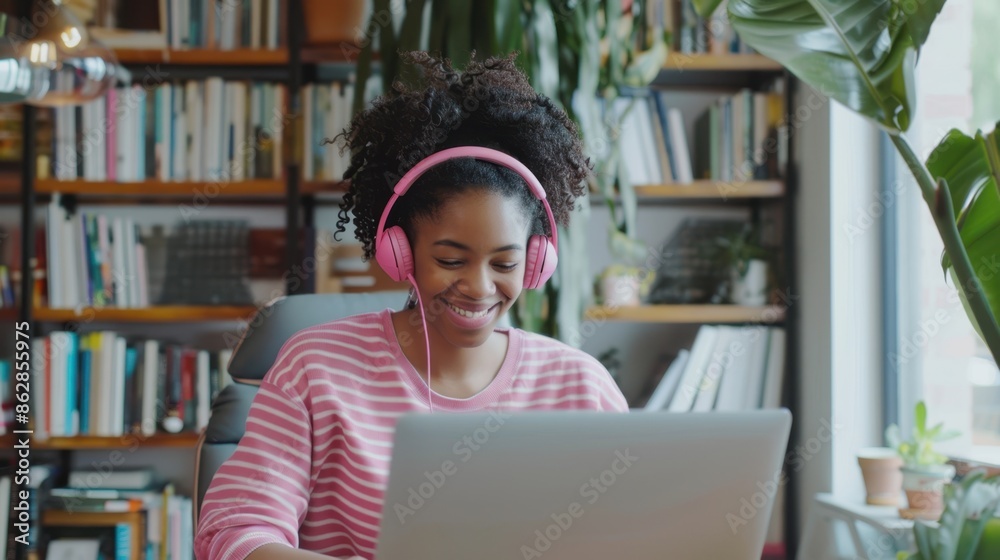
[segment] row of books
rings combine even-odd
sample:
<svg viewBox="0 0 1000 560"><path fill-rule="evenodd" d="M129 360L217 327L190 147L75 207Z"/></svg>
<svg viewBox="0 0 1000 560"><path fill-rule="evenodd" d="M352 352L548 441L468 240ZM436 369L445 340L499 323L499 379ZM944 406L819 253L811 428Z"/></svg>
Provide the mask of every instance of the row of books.
<svg viewBox="0 0 1000 560"><path fill-rule="evenodd" d="M741 181L779 177L787 159L787 133L781 124L783 120L783 81L779 80L773 92L755 92L745 87L735 94L720 97L696 119L694 124L695 174L700 178L724 181Z"/></svg>
<svg viewBox="0 0 1000 560"><path fill-rule="evenodd" d="M302 165L302 177L307 180L321 180L340 181L350 162L350 153L346 150L342 154L340 148L341 142L325 142L332 140L346 128L351 120L356 87L352 82L334 82L330 83L309 83L302 88L303 126L303 145L307 147ZM381 80L375 75L365 85L366 104L381 93Z"/></svg>
<svg viewBox="0 0 1000 560"><path fill-rule="evenodd" d="M631 183L635 185L653 185L667 183L690 183L694 178L691 158L685 131L684 118L680 110L667 104L662 91L651 90L644 96L619 97L615 102L614 110L616 119L620 123L619 138L621 152Z"/></svg>
<svg viewBox="0 0 1000 560"><path fill-rule="evenodd" d="M703 325L699 329L692 347L681 350L660 379L643 407L646 411L696 412L749 410L780 407L785 365L785 332L783 328L752 325L741 327L717 325Z"/></svg>
<svg viewBox="0 0 1000 560"><path fill-rule="evenodd" d="M147 253L146 242L133 218L109 218L102 214L66 211L57 192L47 206L47 218L44 230L44 243L36 242L37 266L45 272L47 304L54 308L98 307L115 306L124 308L147 307L153 300L150 296L150 257L162 261L162 250L156 248L154 256ZM164 242L160 239L153 244L159 248Z"/></svg>
<svg viewBox="0 0 1000 560"><path fill-rule="evenodd" d="M28 514L30 527L27 546L13 540L6 518L11 510L12 480L10 475L0 476L0 543L4 559L15 546L30 558L44 558L56 560L146 560L193 559L193 506L191 498L176 494L173 483L158 481L141 486L127 485L119 487L116 483L120 475L131 475L127 469L86 471L73 469L68 475L69 486L57 486L64 469L58 464L36 462L29 467L27 485L31 490L28 499Z"/></svg>
<svg viewBox="0 0 1000 560"><path fill-rule="evenodd" d="M265 49L275 49L286 44L287 0L248 0L244 1L222 0L160 0L161 17L166 13L166 33L170 47L175 49L200 48L231 50L238 48Z"/></svg>
<svg viewBox="0 0 1000 560"><path fill-rule="evenodd" d="M81 106L54 108L50 120L40 123L39 178L52 176L60 180L76 179L129 182L147 179L209 181L281 178L282 130L289 117L286 110L287 90L283 84L224 80L217 76L202 80L157 83L116 88L103 97ZM44 149L49 138L52 151Z"/></svg>
<svg viewBox="0 0 1000 560"><path fill-rule="evenodd" d="M111 331L99 331L82 334L68 331L56 331L44 337L37 337L32 346L32 387L34 435L38 441L49 437L86 435L112 437L128 434L150 436L158 432L175 433L197 431L207 426L212 399L231 381L226 368L232 351L228 349L215 352L159 340L129 340Z"/></svg>
<svg viewBox="0 0 1000 560"><path fill-rule="evenodd" d="M783 99L780 92L755 92L748 89L720 98L696 120L693 160L685 129L685 120L681 111L668 103L666 91L652 89L647 94L616 99L615 111L621 125L620 134L621 151L632 183L636 185L672 183L689 183L694 180L708 179L730 181L737 179L749 180L775 178L779 176L780 153L784 151L778 137L783 114Z"/></svg>

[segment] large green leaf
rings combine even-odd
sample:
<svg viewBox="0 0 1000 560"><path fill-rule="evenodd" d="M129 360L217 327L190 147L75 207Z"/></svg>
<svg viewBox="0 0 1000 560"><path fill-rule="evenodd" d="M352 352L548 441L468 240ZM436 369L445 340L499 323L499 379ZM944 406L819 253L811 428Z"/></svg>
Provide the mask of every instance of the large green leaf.
<svg viewBox="0 0 1000 560"><path fill-rule="evenodd" d="M995 128L988 135L978 131L975 137L970 137L957 130L951 130L932 152L927 161L927 169L936 180L943 179L948 183L961 239L973 268L983 287L988 303L995 316L1000 316L1000 190L1000 159L998 155L1000 143L1000 130ZM952 265L946 254L941 261L946 270Z"/></svg>
<svg viewBox="0 0 1000 560"><path fill-rule="evenodd" d="M496 41L494 52L502 55L522 48L523 44L524 29L520 4L519 0L496 0L496 9L494 22L495 26L494 35Z"/></svg>
<svg viewBox="0 0 1000 560"><path fill-rule="evenodd" d="M899 4L908 32L914 44L919 49L926 42L932 23L945 4L946 0L905 0Z"/></svg>
<svg viewBox="0 0 1000 560"><path fill-rule="evenodd" d="M741 39L761 53L779 62L807 84L873 121L892 134L907 130L912 119L914 96L913 70L917 47L909 30L929 27L931 21L923 11L907 14L897 8L897 0L729 0L728 11L731 23Z"/></svg>

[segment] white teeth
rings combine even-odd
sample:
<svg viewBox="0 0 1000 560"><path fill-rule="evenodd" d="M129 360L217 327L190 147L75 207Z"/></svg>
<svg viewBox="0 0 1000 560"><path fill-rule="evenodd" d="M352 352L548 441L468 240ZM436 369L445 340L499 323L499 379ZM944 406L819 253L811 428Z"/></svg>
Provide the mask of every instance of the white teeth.
<svg viewBox="0 0 1000 560"><path fill-rule="evenodd" d="M449 303L448 305L450 309L463 316L469 318L481 318L486 316L489 312L491 308L478 312L471 312L457 307Z"/></svg>

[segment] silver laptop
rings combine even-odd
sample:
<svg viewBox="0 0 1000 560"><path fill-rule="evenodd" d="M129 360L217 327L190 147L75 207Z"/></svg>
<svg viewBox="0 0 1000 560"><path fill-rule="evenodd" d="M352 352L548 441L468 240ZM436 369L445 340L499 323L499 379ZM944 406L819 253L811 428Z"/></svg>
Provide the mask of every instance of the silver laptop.
<svg viewBox="0 0 1000 560"><path fill-rule="evenodd" d="M783 409L728 413L656 413L542 412L405 415L398 422L377 552L377 560L504 559L695 559L760 560L780 475L791 423L791 413Z"/></svg>

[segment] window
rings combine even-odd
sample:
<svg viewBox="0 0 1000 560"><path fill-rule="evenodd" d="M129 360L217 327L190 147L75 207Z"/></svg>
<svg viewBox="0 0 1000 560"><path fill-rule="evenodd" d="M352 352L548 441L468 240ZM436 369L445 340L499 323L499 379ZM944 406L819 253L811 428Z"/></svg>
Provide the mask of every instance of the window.
<svg viewBox="0 0 1000 560"><path fill-rule="evenodd" d="M895 395L888 395L888 410L895 410L905 431L910 429L913 407L920 398L927 402L930 423L941 422L962 432L962 438L941 444L946 453L1000 464L1000 373L984 343L971 326L952 281L945 281L940 263L943 246L926 206L913 185L911 173L897 157L891 157L898 178L909 185L899 189L898 229L889 233L889 245L899 257L897 291L888 291L899 311L898 330L887 343L891 364L894 360L899 389ZM954 0L947 3L935 23L918 65L916 88L918 93L916 125L910 132L909 142L924 161L947 131L955 127L971 135L977 128L988 132L1000 118L1000 71L993 46L996 30L1000 28L1000 4L994 0Z"/></svg>

